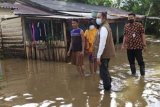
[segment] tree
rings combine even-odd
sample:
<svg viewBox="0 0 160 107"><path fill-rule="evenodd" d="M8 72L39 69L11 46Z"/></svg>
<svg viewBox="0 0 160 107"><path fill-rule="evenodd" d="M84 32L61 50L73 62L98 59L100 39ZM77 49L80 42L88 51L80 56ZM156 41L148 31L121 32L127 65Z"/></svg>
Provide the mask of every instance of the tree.
<svg viewBox="0 0 160 107"><path fill-rule="evenodd" d="M111 6L112 4L112 0L67 0L65 1L75 2L88 3L86 4L98 5L107 6Z"/></svg>
<svg viewBox="0 0 160 107"><path fill-rule="evenodd" d="M116 4L115 2L112 6L120 8L124 10L131 11L129 12L134 12L134 13L143 15L148 16L160 17L160 0L116 0ZM146 22L146 32L150 34L159 35L160 35L160 20L146 20L147 24Z"/></svg>
<svg viewBox="0 0 160 107"><path fill-rule="evenodd" d="M87 3L90 4L97 5L110 6L112 5L112 1L110 0L87 0Z"/></svg>

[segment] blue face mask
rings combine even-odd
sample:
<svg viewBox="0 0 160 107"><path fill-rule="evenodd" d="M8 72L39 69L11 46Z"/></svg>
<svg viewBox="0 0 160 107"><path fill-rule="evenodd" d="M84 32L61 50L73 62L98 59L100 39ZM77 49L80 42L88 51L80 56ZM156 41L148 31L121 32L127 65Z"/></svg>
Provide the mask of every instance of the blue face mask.
<svg viewBox="0 0 160 107"><path fill-rule="evenodd" d="M102 24L102 19L98 18L97 17L96 22L99 26L100 25Z"/></svg>

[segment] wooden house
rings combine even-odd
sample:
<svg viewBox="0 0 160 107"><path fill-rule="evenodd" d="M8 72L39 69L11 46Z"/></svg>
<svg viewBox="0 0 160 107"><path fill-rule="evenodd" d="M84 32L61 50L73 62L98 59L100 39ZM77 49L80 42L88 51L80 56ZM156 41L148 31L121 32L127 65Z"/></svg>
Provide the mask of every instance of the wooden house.
<svg viewBox="0 0 160 107"><path fill-rule="evenodd" d="M96 6L79 3L73 3L61 1L45 0L45 2L42 0L18 0L14 5L17 9L14 10L14 15L18 16L17 17L9 18L5 20L2 21L2 35L4 48L4 52L9 55L16 56L21 57L19 56L25 57L29 59L63 61L67 60L66 59L66 55L67 49L69 42L71 26L71 20L74 19L79 19L81 23L80 26L83 30L85 30L88 22L91 20L94 13L101 11L107 11L108 13L108 22L110 23L113 33L115 43L119 43L119 39L123 36L123 29L125 22L126 24L127 16L128 12L121 10L112 8L108 8L103 6Z"/></svg>
<svg viewBox="0 0 160 107"><path fill-rule="evenodd" d="M16 10L16 8L13 4L7 3L0 3L0 51L2 51L3 44L2 43L2 34L1 23L4 19L9 17L13 17L14 16L13 12L15 8Z"/></svg>

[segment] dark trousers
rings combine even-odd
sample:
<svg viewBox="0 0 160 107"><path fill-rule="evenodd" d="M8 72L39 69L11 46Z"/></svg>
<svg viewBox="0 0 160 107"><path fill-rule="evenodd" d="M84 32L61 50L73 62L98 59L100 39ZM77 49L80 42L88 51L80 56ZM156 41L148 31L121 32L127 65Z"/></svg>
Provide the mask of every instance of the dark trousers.
<svg viewBox="0 0 160 107"><path fill-rule="evenodd" d="M104 89L106 90L110 90L111 86L111 78L110 74L108 70L109 60L111 59L101 59L100 72L100 76L103 82Z"/></svg>
<svg viewBox="0 0 160 107"><path fill-rule="evenodd" d="M136 73L135 60L136 59L138 63L138 64L140 67L140 71L141 75L145 75L145 65L143 59L142 53L142 49L127 49L127 53L128 59L130 66L132 74L135 74Z"/></svg>

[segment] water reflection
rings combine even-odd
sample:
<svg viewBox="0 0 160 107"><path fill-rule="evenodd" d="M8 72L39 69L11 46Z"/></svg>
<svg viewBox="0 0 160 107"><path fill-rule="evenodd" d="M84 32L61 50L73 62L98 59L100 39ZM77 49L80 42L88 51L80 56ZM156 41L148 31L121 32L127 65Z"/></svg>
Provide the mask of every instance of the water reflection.
<svg viewBox="0 0 160 107"><path fill-rule="evenodd" d="M40 61L29 60L17 59L9 59L1 61L0 66L0 74L3 75L3 79L0 80L0 107L35 107L146 107L159 107L160 103L159 98L160 100L160 62L157 57L160 52L159 45L152 45L148 47L151 50L146 53L145 52L146 70L146 76L143 78L138 75L134 77L130 75L129 66L124 52L117 50L117 58L111 61L110 70L112 77L112 87L111 91L104 91L102 87L103 82L100 82L98 74L88 76L82 79L75 70L72 65L64 63L60 63ZM87 64L85 68L89 68ZM139 69L137 69L137 73L139 73Z"/></svg>
<svg viewBox="0 0 160 107"><path fill-rule="evenodd" d="M142 97L146 100L149 107L159 107L160 103L160 81L157 82L156 80L156 82L152 81L153 82L148 82L145 87L145 90L143 92Z"/></svg>
<svg viewBox="0 0 160 107"><path fill-rule="evenodd" d="M3 78L3 71L2 73L3 69L2 71L2 65L0 61L0 82Z"/></svg>

